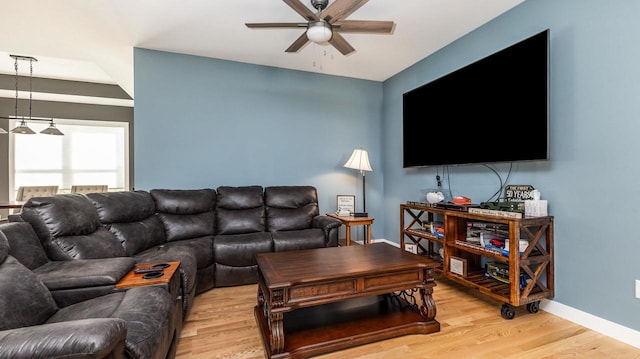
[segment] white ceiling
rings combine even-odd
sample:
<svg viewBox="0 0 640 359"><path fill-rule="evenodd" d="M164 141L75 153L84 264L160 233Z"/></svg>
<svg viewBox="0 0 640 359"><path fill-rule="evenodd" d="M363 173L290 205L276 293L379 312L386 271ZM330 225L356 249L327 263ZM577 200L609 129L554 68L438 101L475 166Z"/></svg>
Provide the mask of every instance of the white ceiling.
<svg viewBox="0 0 640 359"><path fill-rule="evenodd" d="M303 18L281 0L60 0L53 1L31 0L3 1L0 32L0 73L15 74L13 60L8 54L34 56L39 60L34 65L34 76L118 84L133 97L133 48L136 47L328 74L380 81L387 79L525 0L371 0L347 18L351 20L393 20L396 24L392 35L363 34L342 34L357 51L345 57L332 47L311 44L294 54L284 53L286 49L305 29L248 29L244 22L305 22ZM20 74L28 74L28 62L19 64ZM300 0L310 8L309 0Z"/></svg>

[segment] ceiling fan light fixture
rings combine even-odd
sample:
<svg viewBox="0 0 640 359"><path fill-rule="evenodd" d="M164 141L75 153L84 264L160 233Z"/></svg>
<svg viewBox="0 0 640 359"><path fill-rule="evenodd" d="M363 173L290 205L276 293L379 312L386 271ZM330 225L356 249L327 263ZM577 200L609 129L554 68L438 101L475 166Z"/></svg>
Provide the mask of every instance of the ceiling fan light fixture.
<svg viewBox="0 0 640 359"><path fill-rule="evenodd" d="M330 25L326 21L320 20L322 21L310 21L306 33L308 39L313 42L318 44L325 45L331 40L332 36L332 30Z"/></svg>

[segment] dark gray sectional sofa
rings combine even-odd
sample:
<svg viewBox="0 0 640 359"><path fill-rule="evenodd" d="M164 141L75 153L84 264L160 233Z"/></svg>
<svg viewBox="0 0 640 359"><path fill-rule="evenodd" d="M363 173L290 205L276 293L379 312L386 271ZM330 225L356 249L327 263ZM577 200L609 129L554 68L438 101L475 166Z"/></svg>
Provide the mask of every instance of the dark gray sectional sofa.
<svg viewBox="0 0 640 359"><path fill-rule="evenodd" d="M19 349L11 349L20 342L11 332L35 330L51 321L93 318L113 318L105 312L92 311L98 301L119 300L121 306L139 296L161 297L160 302L169 301L177 308L160 313L152 304L149 309L166 318L153 318L152 323L167 322L167 331L157 330L146 343L131 339L141 335L124 314L115 326L125 326L126 338L122 344L120 336L114 335L113 342L91 357L172 358L175 354L175 347L182 323L187 317L195 295L216 287L257 283L257 268L255 257L256 253L337 246L340 221L319 214L316 188L309 186L246 186L240 187L222 186L215 189L179 190L165 189L84 194L74 194L31 198L23 207L19 217L14 216L11 223L0 225L0 231L7 240L7 255L0 267L0 283L10 280L3 274L7 261L22 266L30 281L48 293L42 295L51 298L48 310L40 318L20 324L19 316L13 323L3 323L0 329L0 357L17 357L16 351L26 351L24 357L36 356L37 346L24 346ZM136 264L164 262L180 261L180 295L174 298L164 290L148 286L122 291L115 290L115 283ZM4 303L12 295L11 290L2 288L0 296L0 316L12 308ZM59 347L64 344L54 342L43 346ZM74 316L77 307L82 307L82 315ZM117 307L109 306L116 313L121 313ZM163 343L150 345L155 340Z"/></svg>

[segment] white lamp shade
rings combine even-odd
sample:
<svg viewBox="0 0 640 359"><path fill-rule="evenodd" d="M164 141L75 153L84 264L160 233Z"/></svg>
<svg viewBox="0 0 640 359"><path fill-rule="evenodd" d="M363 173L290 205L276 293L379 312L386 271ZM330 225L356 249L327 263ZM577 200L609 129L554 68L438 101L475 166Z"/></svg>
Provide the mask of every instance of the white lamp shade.
<svg viewBox="0 0 640 359"><path fill-rule="evenodd" d="M332 37L332 31L330 26L324 21L316 21L310 23L307 29L306 34L308 39L314 43L323 44L327 43Z"/></svg>
<svg viewBox="0 0 640 359"><path fill-rule="evenodd" d="M0 127L0 134L6 134L8 133L5 129Z"/></svg>
<svg viewBox="0 0 640 359"><path fill-rule="evenodd" d="M344 165L344 167L358 170L363 171L372 171L368 156L368 152L363 149L354 149L354 150L347 162Z"/></svg>

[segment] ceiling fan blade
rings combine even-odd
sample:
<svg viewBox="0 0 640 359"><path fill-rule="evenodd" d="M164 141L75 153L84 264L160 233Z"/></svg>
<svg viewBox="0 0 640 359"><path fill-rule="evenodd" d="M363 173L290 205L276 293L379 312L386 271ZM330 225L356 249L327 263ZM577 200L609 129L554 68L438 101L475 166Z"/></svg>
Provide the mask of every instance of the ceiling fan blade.
<svg viewBox="0 0 640 359"><path fill-rule="evenodd" d="M331 40L328 41L332 45L340 52L344 55L348 55L356 50L338 33L334 31Z"/></svg>
<svg viewBox="0 0 640 359"><path fill-rule="evenodd" d="M301 36L294 41L290 47L285 50L285 52L290 53L294 53L300 51L309 41L308 36L307 38L306 32L303 32Z"/></svg>
<svg viewBox="0 0 640 359"><path fill-rule="evenodd" d="M334 25L334 30L342 32L351 32L374 33L386 33L390 34L393 32L395 24L393 21L378 21L356 20L343 20L338 23Z"/></svg>
<svg viewBox="0 0 640 359"><path fill-rule="evenodd" d="M310 9L306 6L299 0L282 0L295 11L299 14L306 19L310 21L315 21L319 20L317 15Z"/></svg>
<svg viewBox="0 0 640 359"><path fill-rule="evenodd" d="M305 28L309 25L306 23L245 23L246 26L250 28Z"/></svg>
<svg viewBox="0 0 640 359"><path fill-rule="evenodd" d="M369 0L335 0L321 13L321 17L325 20L332 24L348 16L354 12Z"/></svg>

